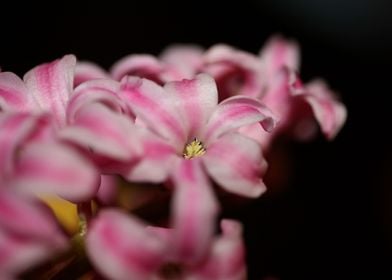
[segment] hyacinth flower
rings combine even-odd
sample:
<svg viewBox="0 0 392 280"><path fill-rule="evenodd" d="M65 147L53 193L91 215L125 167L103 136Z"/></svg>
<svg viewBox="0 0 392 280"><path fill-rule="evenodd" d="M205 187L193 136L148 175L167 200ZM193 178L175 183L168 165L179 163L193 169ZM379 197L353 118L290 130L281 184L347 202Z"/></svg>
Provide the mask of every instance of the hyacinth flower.
<svg viewBox="0 0 392 280"><path fill-rule="evenodd" d="M13 73L7 72L0 73L0 104L2 112L24 112L32 114L47 114L49 120L55 128L55 133L52 134L55 139L61 138L62 142L70 142L71 146L76 144L90 149L104 161L112 161L122 160L131 161L139 155L140 151L136 144L136 136L132 127L133 123L127 114L127 109L121 106L121 100L116 98L115 94L109 94L108 89L117 90L118 85L113 81L95 81L82 85L77 89L73 90L73 82L76 60L73 55L66 55L61 59L35 67L25 75L23 81ZM61 143L65 150L63 154L72 154L66 146ZM75 129L62 132L71 126ZM101 89L103 83L105 87L105 94ZM98 171L94 171L95 176L99 176ZM83 157L82 153L78 153L78 157ZM89 168L89 172L93 172L93 168ZM43 160L46 160L43 153Z"/></svg>
<svg viewBox="0 0 392 280"><path fill-rule="evenodd" d="M214 238L204 256L196 260L192 260L193 251L187 251L187 260L171 249L177 245L172 233L176 229L168 229L147 227L138 220L116 210L106 210L101 212L93 222L87 237L87 248L89 256L97 270L110 279L116 280L129 279L193 279L242 280L246 279L245 252L244 246L241 236L241 227L239 223L229 220L222 220L221 225L222 234ZM187 239L187 236L182 236L182 239Z"/></svg>
<svg viewBox="0 0 392 280"><path fill-rule="evenodd" d="M49 209L38 200L15 191L7 186L2 185L0 189L0 279L16 279L19 274L46 260L52 256L67 249L68 247L67 237L58 225L53 215Z"/></svg>
<svg viewBox="0 0 392 280"><path fill-rule="evenodd" d="M283 133L290 133L300 139L307 139L313 136L316 129L313 120L316 120L327 139L333 139L339 131L345 122L347 113L345 107L339 100L336 94L328 88L327 84L321 80L314 80L307 84L303 85L298 75L300 61L299 48L295 42L288 41L280 37L273 37L267 43L260 53L260 57L265 86L265 90L259 99L268 106L279 117L280 121L279 125L272 135L265 135L258 138L267 146L274 136Z"/></svg>
<svg viewBox="0 0 392 280"><path fill-rule="evenodd" d="M99 184L99 175L95 167L90 161L70 147L54 140L54 130L51 124L49 116L44 114L38 115L32 115L28 113L0 113L0 182L11 188L31 194L56 194L70 201L79 202L89 199L96 194Z"/></svg>
<svg viewBox="0 0 392 280"><path fill-rule="evenodd" d="M255 99L244 97L236 97L230 98L218 104L218 94L215 82L209 75L201 74L194 79L168 83L163 88L150 80L133 77L124 78L120 95L124 98L136 115L136 123L145 128L144 145L145 154L141 161L128 170L123 170L122 174L129 180L134 181L162 182L166 180L176 166L182 164L188 160L195 160L200 161L200 167L217 183L228 192L251 197L258 197L265 189L261 176L266 171L266 163L261 153L258 143L236 132L238 128L254 123L259 124L265 129L269 131L273 129L275 121L270 111Z"/></svg>
<svg viewBox="0 0 392 280"><path fill-rule="evenodd" d="M113 79L119 81L126 76L137 76L151 80L161 85L167 82L185 79L191 79L198 73L202 72L203 58L203 49L197 46L191 45L176 45L167 49L158 57L147 54L134 54L128 55L115 62L108 72L96 64L91 62L85 61L78 62L75 69L75 78L74 82L75 86L87 81L97 79Z"/></svg>

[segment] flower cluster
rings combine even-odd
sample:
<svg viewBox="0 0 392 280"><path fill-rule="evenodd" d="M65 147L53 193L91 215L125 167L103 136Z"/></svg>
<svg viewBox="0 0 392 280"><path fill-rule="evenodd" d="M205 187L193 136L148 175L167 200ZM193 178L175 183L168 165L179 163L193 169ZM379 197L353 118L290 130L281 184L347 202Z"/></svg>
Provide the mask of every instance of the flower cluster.
<svg viewBox="0 0 392 280"><path fill-rule="evenodd" d="M96 274L112 279L246 279L245 251L239 222L220 218L221 204L218 199L220 192L251 198L259 197L266 189L263 178L267 170L266 154L277 137L288 136L309 140L319 129L332 140L345 122L346 108L321 79L303 85L299 77L299 51L296 43L274 36L257 56L225 45L217 45L205 50L196 46L179 45L168 48L158 57L144 54L127 56L114 64L109 72L90 62L79 61L72 55L35 67L21 78L10 72L0 72L0 279L13 279L24 273L28 273L52 259L58 260L49 271L56 274L68 264L63 258L74 252L85 253ZM136 186L147 190L157 189L168 196L169 210L157 219L143 220L133 208L120 201ZM77 205L79 228L76 232L68 229L62 216L53 214L52 199L57 199L72 205ZM136 203L145 209L155 209L154 193Z"/></svg>

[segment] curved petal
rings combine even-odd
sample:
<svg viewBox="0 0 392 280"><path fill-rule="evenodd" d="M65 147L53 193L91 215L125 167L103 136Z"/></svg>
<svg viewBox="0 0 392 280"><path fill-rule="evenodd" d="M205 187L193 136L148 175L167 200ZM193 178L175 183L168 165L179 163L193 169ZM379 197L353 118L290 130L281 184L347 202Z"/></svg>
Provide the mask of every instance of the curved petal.
<svg viewBox="0 0 392 280"><path fill-rule="evenodd" d="M344 124L346 120L347 116L347 111L345 106L340 102L336 99L335 95L328 87L324 82L319 80L316 80L306 85L305 93L303 96L304 99L311 107L324 135L329 139L333 139L340 130Z"/></svg>
<svg viewBox="0 0 392 280"><path fill-rule="evenodd" d="M102 68L96 64L91 62L83 61L81 62L77 62L75 69L74 82L74 87L76 87L84 82L91 80L100 79L108 79L109 77L108 73Z"/></svg>
<svg viewBox="0 0 392 280"><path fill-rule="evenodd" d="M179 44L170 46L163 51L160 56L160 60L166 65L165 68L169 68L173 71L168 72L173 75L166 78L165 81L170 81L186 79L192 79L195 75L201 69L204 62L203 58L203 54L204 50L200 46L194 45L183 45ZM162 76L165 76L169 73L162 73Z"/></svg>
<svg viewBox="0 0 392 280"><path fill-rule="evenodd" d="M12 176L16 156L18 151L28 139L32 138L34 134L39 134L41 130L45 129L44 120L47 116L33 116L25 113L15 114L2 113L0 117L0 177L3 177L3 181L8 176Z"/></svg>
<svg viewBox="0 0 392 280"><path fill-rule="evenodd" d="M30 112L34 110L34 104L33 100L26 87L24 83L18 76L13 73L9 72L0 72L0 111L26 112Z"/></svg>
<svg viewBox="0 0 392 280"><path fill-rule="evenodd" d="M55 117L56 121L59 126L63 126L65 123L65 114L66 106L73 88L74 69L76 62L75 56L71 55L66 55L61 59L53 61L53 62L40 65L34 68L24 75L24 80L30 93L42 111L51 112Z"/></svg>
<svg viewBox="0 0 392 280"><path fill-rule="evenodd" d="M201 162L197 159L187 160L183 159L172 177L175 185L175 190L172 205L172 212L173 242L172 249L178 261L186 264L193 265L203 260L208 252L214 232L215 223L219 208L210 184L202 169Z"/></svg>
<svg viewBox="0 0 392 280"><path fill-rule="evenodd" d="M181 121L176 109L174 98L163 90L163 88L153 82L146 79L142 79L135 77L125 77L122 82L121 96L128 101L128 104L135 113L137 117L144 121L147 127L173 144L181 151L187 138Z"/></svg>
<svg viewBox="0 0 392 280"><path fill-rule="evenodd" d="M268 40L268 41L260 52L261 61L262 61L264 69L266 72L268 79L270 79L283 67L287 67L292 70L298 71L300 67L300 53L298 44L294 41L287 40L280 36L274 36Z"/></svg>
<svg viewBox="0 0 392 280"><path fill-rule="evenodd" d="M101 175L101 181L99 189L97 195L98 202L104 205L110 205L114 203L116 199L118 192L117 177L113 175Z"/></svg>
<svg viewBox="0 0 392 280"><path fill-rule="evenodd" d="M80 109L72 124L59 131L59 137L81 146L95 153L115 160L126 161L132 160L140 156L142 147L139 139L137 130L131 119L123 115L114 112L104 105L99 103L91 104Z"/></svg>
<svg viewBox="0 0 392 280"><path fill-rule="evenodd" d="M2 228L16 235L26 235L38 241L39 240L48 245L56 247L65 247L67 243L66 241L66 237L60 230L53 215L48 208L31 198L4 189L0 191L0 224Z"/></svg>
<svg viewBox="0 0 392 280"><path fill-rule="evenodd" d="M219 104L209 120L203 138L206 143L211 143L223 134L254 123L260 123L263 128L267 131L272 131L276 124L276 119L270 110L257 100L249 97L241 96L235 96L225 100Z"/></svg>
<svg viewBox="0 0 392 280"><path fill-rule="evenodd" d="M220 44L212 47L205 53L205 60L207 64L205 68L205 71L213 76L217 82L219 92L220 100L239 94L254 97L259 96L262 92L263 85L260 79L261 72L261 65L258 57L250 53L249 53L235 49L229 46Z"/></svg>
<svg viewBox="0 0 392 280"><path fill-rule="evenodd" d="M67 119L68 123L72 123L78 112L82 108L93 103L101 103L105 105L114 111L121 113L125 113L130 114L123 100L119 98L118 94L117 94L120 89L120 85L119 82L109 79L100 79L96 80L88 81L82 84L75 89L71 99L70 100L67 107Z"/></svg>
<svg viewBox="0 0 392 280"><path fill-rule="evenodd" d="M262 155L260 146L253 140L236 133L231 133L223 136L209 146L205 154L202 159L207 171L214 180L224 189L229 192L248 197L259 197L266 189L261 177L266 170L267 165Z"/></svg>
<svg viewBox="0 0 392 280"><path fill-rule="evenodd" d="M9 233L0 228L0 279L20 279L15 277L19 274L50 257L59 248L52 247L42 242L24 236L16 235Z"/></svg>
<svg viewBox="0 0 392 280"><path fill-rule="evenodd" d="M125 168L121 174L127 179L131 181L157 183L165 182L168 177L171 173L175 164L178 159L177 153L174 147L168 144L160 138L150 132L143 130L142 133L141 140L143 148L143 156L139 162L135 165L130 166L130 168Z"/></svg>
<svg viewBox="0 0 392 280"><path fill-rule="evenodd" d="M83 202L93 198L98 190L99 182L99 175L96 169L88 160L72 149L64 145L53 143L40 142L30 144L20 152L14 173L14 177L12 181L12 186L22 191L29 193L35 193L47 195L55 194L65 199L75 202Z"/></svg>
<svg viewBox="0 0 392 280"><path fill-rule="evenodd" d="M140 54L138 55L130 55L125 57L121 59L112 66L111 70L111 74L114 79L119 81L125 76L130 75L150 79L156 82L160 82L159 74L162 70L161 64L154 56L145 54Z"/></svg>
<svg viewBox="0 0 392 280"><path fill-rule="evenodd" d="M94 266L105 276L111 279L119 280L126 279L149 279L159 267L164 257L164 245L155 235L148 231L144 225L134 218L122 212L114 210L102 210L96 219L92 222L87 235L87 252Z"/></svg>
<svg viewBox="0 0 392 280"><path fill-rule="evenodd" d="M168 92L175 101L175 105L180 117L183 121L188 139L188 141L200 135L201 128L205 126L208 120L218 103L218 95L215 81L209 75L203 74L199 74L195 79L178 81L165 84L164 88L166 92Z"/></svg>
<svg viewBox="0 0 392 280"><path fill-rule="evenodd" d="M242 280L247 279L245 256L245 246L242 237L242 229L241 224L232 220L221 220L222 235L214 243L210 254L205 264L193 271L192 275L192 279L215 280Z"/></svg>

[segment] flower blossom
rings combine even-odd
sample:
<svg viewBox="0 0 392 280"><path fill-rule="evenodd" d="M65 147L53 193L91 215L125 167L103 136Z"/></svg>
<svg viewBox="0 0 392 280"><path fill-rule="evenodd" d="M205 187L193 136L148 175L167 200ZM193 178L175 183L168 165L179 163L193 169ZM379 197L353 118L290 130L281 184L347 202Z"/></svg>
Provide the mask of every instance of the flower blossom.
<svg viewBox="0 0 392 280"><path fill-rule="evenodd" d="M154 228L148 227L139 221L119 211L113 210L106 210L101 212L93 222L87 237L87 247L89 255L95 267L106 277L117 280L128 279L212 279L218 279L241 280L246 279L245 254L244 245L241 238L241 227L239 223L231 220L222 220L221 225L222 234L213 239L204 257L195 261L189 261L185 260L172 249L176 242L172 235L173 229ZM188 258L194 253L189 252Z"/></svg>
<svg viewBox="0 0 392 280"><path fill-rule="evenodd" d="M274 126L275 122L270 112L264 105L253 99L245 97L236 97L230 98L218 104L218 94L215 82L210 76L202 74L194 79L168 83L163 88L149 80L135 77L126 77L123 82L121 94L135 113L141 127L145 127L144 148L145 154L142 160L128 171L124 170L123 174L128 180L139 181L162 182L172 173L174 167L188 160L195 160L200 161L200 167L227 191L241 195L252 197L258 197L265 189L261 176L266 171L266 163L256 142L236 132L239 127L259 122L269 132Z"/></svg>
<svg viewBox="0 0 392 280"><path fill-rule="evenodd" d="M68 179L73 178L74 182L82 189L88 188L91 195L97 193L99 180L82 181L76 182L76 178L86 178L82 176L71 176L70 170L73 166L74 170L85 171L91 177L100 177L98 172L89 158L81 153L72 150L71 146L75 144L94 150L94 154L99 156L105 160L133 160L139 154L139 150L135 143L137 138L133 132L131 119L122 115L127 113L125 108L120 105L120 99L113 101L116 97L114 94L110 95L107 91L102 96L100 88L102 83L110 85L104 88L117 87L116 82L110 80L106 81L95 81L82 85L74 90L73 85L74 70L77 59L72 55L67 55L61 59L35 67L26 74L22 80L11 72L0 72L0 106L3 114L25 113L26 119L25 123L16 124L23 132L23 126L30 125L36 115L46 115L47 126L52 126L53 131L45 141L52 137L51 142L56 142L56 149L51 152L57 155L57 159L64 158L62 162L53 157L47 157L46 153L42 153L40 158L35 158L36 163L41 162L41 166L50 167L44 163L62 163L66 169L56 172L64 177L66 171L70 175ZM64 192L69 192L73 189L72 184L65 186L67 180L58 181L56 190L59 195L74 201L86 199L86 195L79 198L64 196ZM2 131L5 140L12 141L7 136L14 128L10 125L10 132ZM42 169L41 173L42 177L47 179L53 177ZM18 157L23 158L19 148L15 145L14 151L18 152ZM20 173L13 173L18 182L22 177ZM41 150L50 150L42 143ZM118 135L126 135L126 139L118 138ZM29 168L31 175L36 172ZM76 164L75 160L84 163ZM87 87L91 90L85 93ZM65 144L71 141L70 146ZM7 154L12 154L10 149Z"/></svg>
<svg viewBox="0 0 392 280"><path fill-rule="evenodd" d="M36 199L19 193L9 188L2 185L0 189L0 279L14 279L21 273L48 259L52 255L65 250L68 246L67 238L56 222L53 215L48 208Z"/></svg>

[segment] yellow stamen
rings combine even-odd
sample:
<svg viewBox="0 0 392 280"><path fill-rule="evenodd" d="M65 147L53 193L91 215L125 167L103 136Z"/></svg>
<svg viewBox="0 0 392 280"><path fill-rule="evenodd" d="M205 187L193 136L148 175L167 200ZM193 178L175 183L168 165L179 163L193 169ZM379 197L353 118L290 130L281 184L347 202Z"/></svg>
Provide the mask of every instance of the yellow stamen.
<svg viewBox="0 0 392 280"><path fill-rule="evenodd" d="M41 196L41 200L49 206L53 211L56 217L62 225L66 228L69 233L73 234L77 232L78 226L78 218L77 209L76 205L60 198L56 196Z"/></svg>
<svg viewBox="0 0 392 280"><path fill-rule="evenodd" d="M206 151L206 150L202 142L195 138L194 140L186 145L183 152L183 157L186 159L193 159L191 158L202 156Z"/></svg>

